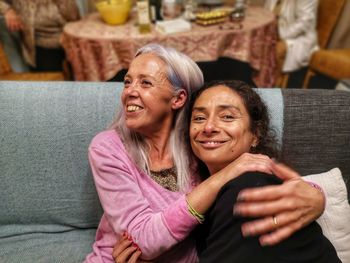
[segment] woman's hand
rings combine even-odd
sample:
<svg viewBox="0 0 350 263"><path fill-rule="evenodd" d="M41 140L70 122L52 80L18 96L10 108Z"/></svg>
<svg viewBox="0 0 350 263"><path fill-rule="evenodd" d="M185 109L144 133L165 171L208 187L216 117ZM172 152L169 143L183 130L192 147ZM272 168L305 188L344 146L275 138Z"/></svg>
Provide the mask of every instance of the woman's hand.
<svg viewBox="0 0 350 263"><path fill-rule="evenodd" d="M141 256L141 252L137 245L133 243L132 239L126 234L128 233L124 233L122 237L117 243L114 247L112 255L114 259L115 263L132 263L141 262L137 259Z"/></svg>
<svg viewBox="0 0 350 263"><path fill-rule="evenodd" d="M22 20L12 8L9 8L4 14L6 25L9 31L13 32L23 30L24 28L24 26Z"/></svg>
<svg viewBox="0 0 350 263"><path fill-rule="evenodd" d="M272 166L273 173L284 181L283 185L273 186L269 186L258 188L242 190L237 199L241 201L234 206L234 213L244 216L257 217L261 218L242 225L242 232L244 236L252 236L261 235L260 242L263 245L273 245L287 238L297 231L310 223L319 217L323 212L325 205L325 199L324 195L320 190L313 187L303 180L300 175L285 165L274 163Z"/></svg>
<svg viewBox="0 0 350 263"><path fill-rule="evenodd" d="M145 261L141 259L140 260L141 253L142 254L140 249L138 248L137 244L135 244L130 236L125 232L122 237L113 248L112 256L113 256L115 263L146 263L146 262L150 263L153 261Z"/></svg>

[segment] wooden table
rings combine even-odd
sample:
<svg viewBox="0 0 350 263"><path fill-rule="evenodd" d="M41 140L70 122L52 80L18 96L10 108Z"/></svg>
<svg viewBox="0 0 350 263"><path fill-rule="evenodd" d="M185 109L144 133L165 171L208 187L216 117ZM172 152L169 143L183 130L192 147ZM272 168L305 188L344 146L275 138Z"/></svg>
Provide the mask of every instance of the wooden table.
<svg viewBox="0 0 350 263"><path fill-rule="evenodd" d="M79 21L66 23L61 41L73 70L75 79L82 81L103 81L113 78L121 69L127 69L137 49L148 43L154 42L174 48L186 54L197 62L204 61L214 61L221 57L227 57L248 63L253 69L253 79L258 87L272 87L275 81L275 49L277 34L275 16L270 12L260 7L249 7L246 12L246 16L241 29L231 29L221 24L205 27L193 23L191 31L166 35L159 33L152 28L152 32L148 34L140 34L136 25L135 15L131 16L126 24L117 26L106 25L97 13L92 14Z"/></svg>

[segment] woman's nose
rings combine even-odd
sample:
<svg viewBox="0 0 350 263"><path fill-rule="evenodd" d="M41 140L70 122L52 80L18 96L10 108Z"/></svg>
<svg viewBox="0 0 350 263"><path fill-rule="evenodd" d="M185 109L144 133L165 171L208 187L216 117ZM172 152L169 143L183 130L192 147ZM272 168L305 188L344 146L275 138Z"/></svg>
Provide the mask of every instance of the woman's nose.
<svg viewBox="0 0 350 263"><path fill-rule="evenodd" d="M128 87L123 90L125 90L125 94L129 96L136 96L138 95L139 87L138 83L135 81L129 85L128 86Z"/></svg>
<svg viewBox="0 0 350 263"><path fill-rule="evenodd" d="M210 118L209 118L205 124L203 131L206 134L210 134L217 131L217 126L214 120Z"/></svg>

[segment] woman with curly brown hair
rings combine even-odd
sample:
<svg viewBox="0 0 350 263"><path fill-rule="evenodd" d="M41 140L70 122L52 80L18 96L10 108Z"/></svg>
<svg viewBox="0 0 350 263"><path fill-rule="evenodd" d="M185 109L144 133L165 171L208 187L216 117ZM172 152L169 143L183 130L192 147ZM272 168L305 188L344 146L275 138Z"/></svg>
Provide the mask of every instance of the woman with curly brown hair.
<svg viewBox="0 0 350 263"><path fill-rule="evenodd" d="M277 158L276 144L273 133L270 128L267 108L256 92L248 85L240 81L216 81L208 84L194 94L190 104L191 114L189 122L189 138L193 152L202 168L200 174L206 178L225 168L229 164L251 156L266 155ZM260 241L258 237L243 237L241 233L242 224L252 220L252 218L241 216L236 204L243 200L239 194L245 188L250 188L281 184L281 180L267 173L251 170L233 179L222 187L213 205L208 211L203 225L196 230L200 262L238 262L242 263L255 262L277 263L286 262L316 262L320 263L335 262L340 262L334 248L327 238L323 236L320 226L315 221L301 229L285 240L276 245L268 246ZM271 167L273 174L294 173L284 165L274 163ZM277 216L272 216L269 223L277 229L281 218ZM236 207L232 213L232 206Z"/></svg>

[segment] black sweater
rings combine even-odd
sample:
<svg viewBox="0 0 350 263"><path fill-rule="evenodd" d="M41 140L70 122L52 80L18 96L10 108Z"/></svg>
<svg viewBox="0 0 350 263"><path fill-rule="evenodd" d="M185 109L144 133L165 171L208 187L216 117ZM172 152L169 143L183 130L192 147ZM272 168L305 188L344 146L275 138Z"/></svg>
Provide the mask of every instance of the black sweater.
<svg viewBox="0 0 350 263"><path fill-rule="evenodd" d="M241 231L241 226L243 223L253 219L233 215L233 206L236 202L238 193L243 189L248 188L282 183L275 176L259 173L247 173L229 182L221 189L215 202L211 208L207 213L205 223L196 229L196 236L199 254L201 263L218 262L246 263L250 262L255 263L267 263L298 262L310 263L314 262L321 263L336 263L340 261L333 246L323 234L320 226L314 222L300 230L284 241L274 246L261 246L257 237L253 237L243 238Z"/></svg>

